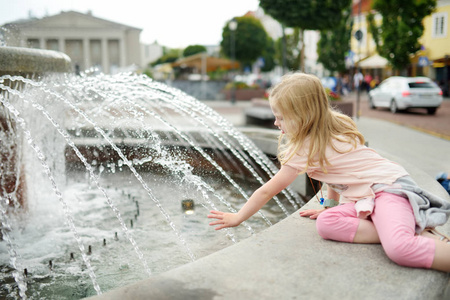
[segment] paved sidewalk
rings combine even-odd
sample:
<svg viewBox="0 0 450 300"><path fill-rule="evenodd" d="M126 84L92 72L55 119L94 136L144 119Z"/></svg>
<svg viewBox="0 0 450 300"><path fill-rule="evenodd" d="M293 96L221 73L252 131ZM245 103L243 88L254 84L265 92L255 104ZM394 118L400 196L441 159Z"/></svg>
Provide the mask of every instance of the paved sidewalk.
<svg viewBox="0 0 450 300"><path fill-rule="evenodd" d="M405 161L423 171L434 178L440 172L445 171L450 172L450 141L403 126L388 121L377 119L364 117L360 117L356 122L358 128L363 134L368 141L370 147L376 150L381 150L401 159L400 164Z"/></svg>

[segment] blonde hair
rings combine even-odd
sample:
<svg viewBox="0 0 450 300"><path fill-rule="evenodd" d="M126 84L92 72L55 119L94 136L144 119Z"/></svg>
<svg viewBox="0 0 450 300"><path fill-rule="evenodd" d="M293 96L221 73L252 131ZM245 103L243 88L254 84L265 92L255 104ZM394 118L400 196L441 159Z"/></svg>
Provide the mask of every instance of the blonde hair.
<svg viewBox="0 0 450 300"><path fill-rule="evenodd" d="M309 167L319 165L325 173L326 171L326 166L330 165L325 153L328 145L332 145L333 149L341 153L332 143L333 139L351 144L353 149L359 144L364 144L364 136L358 131L354 122L350 117L336 111L330 106L326 92L319 79L315 76L302 73L291 73L283 76L281 82L271 89L269 96L270 105L282 114L286 133L280 135L278 150L278 158L283 165L296 153L302 148L306 139L309 139L309 151L301 154L307 155L307 165L303 172L306 172Z"/></svg>

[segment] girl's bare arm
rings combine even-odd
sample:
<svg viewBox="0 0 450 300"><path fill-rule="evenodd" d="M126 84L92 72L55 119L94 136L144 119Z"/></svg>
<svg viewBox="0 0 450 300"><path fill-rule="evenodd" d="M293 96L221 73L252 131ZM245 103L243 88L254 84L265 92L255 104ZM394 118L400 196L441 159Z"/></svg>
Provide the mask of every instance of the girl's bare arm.
<svg viewBox="0 0 450 300"><path fill-rule="evenodd" d="M329 186L327 184L327 195L328 199L332 199L338 202L339 202L340 196L340 194L338 193L333 189Z"/></svg>
<svg viewBox="0 0 450 300"><path fill-rule="evenodd" d="M300 216L304 217L308 217L312 219L317 219L317 218L320 214L322 212L326 209L324 208L322 209L313 209L305 210L300 212ZM327 197L328 199L332 199L336 201L339 201L340 197L340 195L334 190L329 186L327 186Z"/></svg>
<svg viewBox="0 0 450 300"><path fill-rule="evenodd" d="M293 168L285 166L282 166L279 172L275 176L262 186L255 191L243 207L239 211L238 213L226 213L218 211L212 211L208 218L216 219L216 221L211 222L210 225L213 226L218 225L215 229L217 230L228 227L233 227L237 226L249 218L254 214L272 198L294 181L298 174L298 172Z"/></svg>

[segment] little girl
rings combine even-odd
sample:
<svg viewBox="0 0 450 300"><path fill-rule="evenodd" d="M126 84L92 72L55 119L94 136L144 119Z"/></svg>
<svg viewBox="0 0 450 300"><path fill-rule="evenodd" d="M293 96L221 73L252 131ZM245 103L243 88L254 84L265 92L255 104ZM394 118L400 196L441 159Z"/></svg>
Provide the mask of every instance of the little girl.
<svg viewBox="0 0 450 300"><path fill-rule="evenodd" d="M428 268L450 272L450 243L447 237L430 228L445 224L450 214L450 203L443 200L423 190L415 184L403 167L382 157L373 150L364 145L364 138L351 118L335 111L329 105L326 93L319 79L315 76L298 73L293 73L284 76L279 84L272 89L269 96L270 105L276 119L274 124L281 130L278 152L278 157L282 166L276 175L253 193L245 205L236 213L226 213L212 210L208 218L217 219L209 224L217 229L237 226L254 214L273 197L293 182L298 175L306 172L309 177L327 183L329 202L339 204L331 208L316 210L312 209L300 212L301 216L317 220L316 225L319 235L325 239L354 243L381 243L388 257L401 266Z"/></svg>

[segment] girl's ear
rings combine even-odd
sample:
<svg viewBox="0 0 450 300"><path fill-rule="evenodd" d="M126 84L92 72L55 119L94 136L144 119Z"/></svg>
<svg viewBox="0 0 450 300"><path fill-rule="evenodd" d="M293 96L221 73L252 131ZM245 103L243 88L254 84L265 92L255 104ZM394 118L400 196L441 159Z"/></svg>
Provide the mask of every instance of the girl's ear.
<svg viewBox="0 0 450 300"><path fill-rule="evenodd" d="M297 130L295 129L299 128L300 125L301 127L301 120L284 119L284 123L286 127L287 132L291 133L295 133Z"/></svg>

